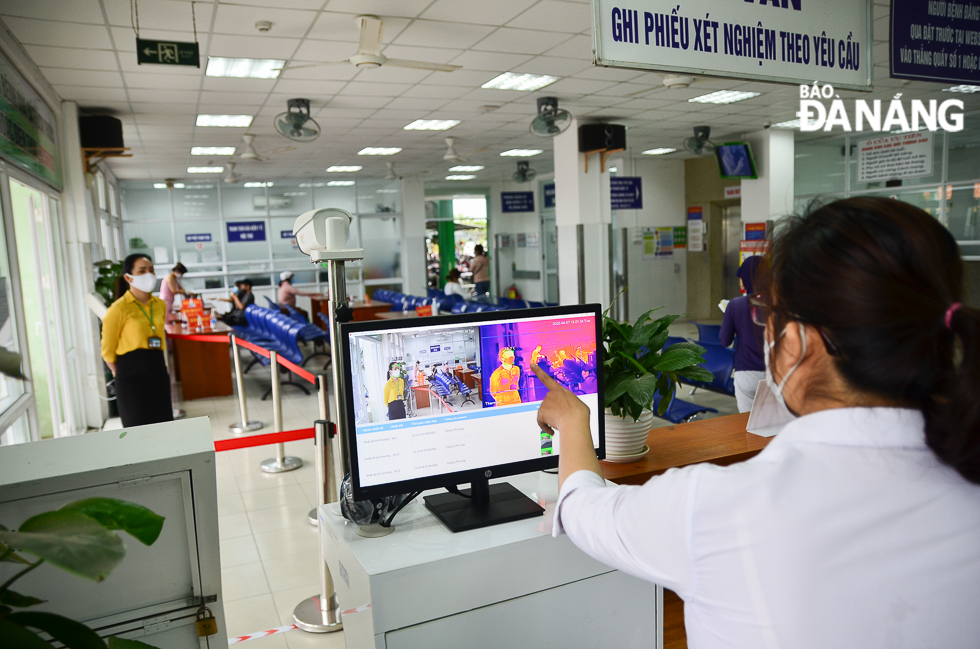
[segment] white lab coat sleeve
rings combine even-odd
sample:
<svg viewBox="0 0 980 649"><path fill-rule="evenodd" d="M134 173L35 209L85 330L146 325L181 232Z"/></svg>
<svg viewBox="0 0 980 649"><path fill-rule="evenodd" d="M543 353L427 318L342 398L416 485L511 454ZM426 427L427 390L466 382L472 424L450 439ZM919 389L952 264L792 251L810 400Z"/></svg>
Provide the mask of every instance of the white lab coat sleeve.
<svg viewBox="0 0 980 649"><path fill-rule="evenodd" d="M579 471L569 476L563 484L555 509L553 535L566 534L576 546L594 559L634 576L669 588L682 596L690 593L693 585L693 557L690 545L694 495L700 470L695 466L683 469L674 469L650 479L644 486L608 486L601 477L590 471Z"/></svg>

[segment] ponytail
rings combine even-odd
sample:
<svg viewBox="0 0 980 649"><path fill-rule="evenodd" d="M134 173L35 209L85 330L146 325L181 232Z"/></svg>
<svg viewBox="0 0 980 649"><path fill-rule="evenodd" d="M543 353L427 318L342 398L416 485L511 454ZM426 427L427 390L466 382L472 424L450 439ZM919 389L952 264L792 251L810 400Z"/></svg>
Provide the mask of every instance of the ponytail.
<svg viewBox="0 0 980 649"><path fill-rule="evenodd" d="M924 410L926 418L926 441L939 460L953 468L971 483L980 484L980 399L978 393L980 382L980 310L964 306L951 306L945 317L946 335L952 342L942 346L950 352L951 375L942 393L936 394Z"/></svg>

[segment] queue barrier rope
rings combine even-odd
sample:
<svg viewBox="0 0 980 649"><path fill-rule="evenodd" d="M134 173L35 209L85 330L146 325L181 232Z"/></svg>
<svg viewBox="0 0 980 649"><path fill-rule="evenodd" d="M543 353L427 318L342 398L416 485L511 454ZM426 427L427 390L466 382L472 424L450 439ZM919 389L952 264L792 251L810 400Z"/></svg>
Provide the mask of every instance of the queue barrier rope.
<svg viewBox="0 0 980 649"><path fill-rule="evenodd" d="M314 438L316 429L312 428L297 429L275 433L270 433L230 439L218 440L214 442L215 451L220 452L260 446Z"/></svg>
<svg viewBox="0 0 980 649"><path fill-rule="evenodd" d="M210 335L176 334L168 334L168 338L200 342L217 343L230 343L230 337L226 335ZM288 360L277 354L277 362L282 365L300 377L306 380L315 386L318 382L313 374ZM266 358L271 357L270 351L264 348L237 337L238 345L250 350Z"/></svg>

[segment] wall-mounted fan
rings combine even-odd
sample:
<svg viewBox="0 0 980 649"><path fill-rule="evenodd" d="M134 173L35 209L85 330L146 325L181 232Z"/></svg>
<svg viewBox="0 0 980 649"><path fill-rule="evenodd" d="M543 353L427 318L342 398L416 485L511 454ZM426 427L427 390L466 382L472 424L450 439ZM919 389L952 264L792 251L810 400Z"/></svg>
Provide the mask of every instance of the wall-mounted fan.
<svg viewBox="0 0 980 649"><path fill-rule="evenodd" d="M263 162L268 160L279 153L296 150L296 147L292 146L281 147L261 154L256 150L253 144L255 137L253 134L243 134L242 139L242 147L239 156L241 160Z"/></svg>
<svg viewBox="0 0 980 649"><path fill-rule="evenodd" d="M710 126L694 126L694 133L693 137L686 138L683 145L691 152L699 156L713 151L715 146L710 140Z"/></svg>
<svg viewBox="0 0 980 649"><path fill-rule="evenodd" d="M537 106L538 114L531 122L529 128L530 133L536 136L547 138L553 137L566 130L571 124L573 117L567 110L559 109L557 97L542 97L537 99Z"/></svg>
<svg viewBox="0 0 980 649"><path fill-rule="evenodd" d="M230 161L225 163L225 169L226 171L224 176L222 179L225 183L232 184L236 184L243 174L235 174L235 163Z"/></svg>
<svg viewBox="0 0 980 649"><path fill-rule="evenodd" d="M447 72L451 72L463 66L401 59L394 59L384 56L381 52L384 23L379 17L370 15L361 15L354 18L360 33L358 49L349 59L310 65L288 65L283 69L297 69L319 65L326 65L340 63L350 63L359 68L372 68L387 66Z"/></svg>
<svg viewBox="0 0 980 649"><path fill-rule="evenodd" d="M514 181L521 183L529 182L536 177L536 171L530 167L528 161L517 161L517 170L513 175Z"/></svg>
<svg viewBox="0 0 980 649"><path fill-rule="evenodd" d="M293 141L302 142L310 142L316 139L320 133L320 127L310 114L310 101L306 99L296 98L287 101L287 111L278 115L274 119L274 126L277 132L282 136Z"/></svg>

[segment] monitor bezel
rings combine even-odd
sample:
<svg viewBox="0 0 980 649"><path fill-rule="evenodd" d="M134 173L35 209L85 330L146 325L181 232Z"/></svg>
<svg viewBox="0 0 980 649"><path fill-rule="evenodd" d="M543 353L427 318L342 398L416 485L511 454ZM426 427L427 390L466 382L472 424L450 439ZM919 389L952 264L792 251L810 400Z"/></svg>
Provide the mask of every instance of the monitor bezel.
<svg viewBox="0 0 980 649"><path fill-rule="evenodd" d="M601 369L603 365L602 308L599 304L578 305L486 312L388 320L375 320L345 323L340 326L342 368L345 386L349 384L352 371L349 336L353 334L383 329L388 330L423 328L446 325L476 326L506 320L563 316L586 313L594 315L596 332L597 397L601 408L604 403L604 388ZM475 479L491 479L557 468L559 456L554 455L500 465L494 465L439 475L368 486L361 486L359 479L353 394L350 389L345 389L344 404L346 415L347 429L339 432L345 436L349 453L352 492L356 501L470 483ZM600 411L597 416L599 445L595 450L600 461L605 458L604 412Z"/></svg>
<svg viewBox="0 0 980 649"><path fill-rule="evenodd" d="M733 142L727 142L716 145L714 151L719 170L720 177L723 179L758 179L758 171L751 145L748 141L735 141ZM745 146L752 173L751 175L726 175L724 167L721 158L721 147L728 146Z"/></svg>

